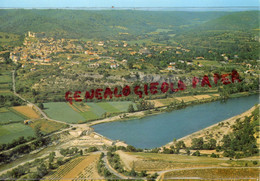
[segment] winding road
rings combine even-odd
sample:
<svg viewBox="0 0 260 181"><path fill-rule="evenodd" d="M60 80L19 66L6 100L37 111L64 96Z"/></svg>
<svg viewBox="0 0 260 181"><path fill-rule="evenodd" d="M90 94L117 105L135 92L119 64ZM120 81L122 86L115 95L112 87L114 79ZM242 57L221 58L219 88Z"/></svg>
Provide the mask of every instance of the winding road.
<svg viewBox="0 0 260 181"><path fill-rule="evenodd" d="M121 179L128 180L146 180L146 178L134 177L126 176L120 173L119 173L113 168L112 167L109 163L108 159L107 158L107 152L104 151L104 153L103 151L104 155L103 160L106 168L112 173L116 176Z"/></svg>
<svg viewBox="0 0 260 181"><path fill-rule="evenodd" d="M62 121L52 119L47 116L37 105L25 99L16 92L15 79L15 70L13 70L12 73L13 90L14 95L18 97L29 104L33 105L38 112L43 116L43 118L48 120L53 121L60 123L65 124L72 126L73 126L73 124L69 124Z"/></svg>

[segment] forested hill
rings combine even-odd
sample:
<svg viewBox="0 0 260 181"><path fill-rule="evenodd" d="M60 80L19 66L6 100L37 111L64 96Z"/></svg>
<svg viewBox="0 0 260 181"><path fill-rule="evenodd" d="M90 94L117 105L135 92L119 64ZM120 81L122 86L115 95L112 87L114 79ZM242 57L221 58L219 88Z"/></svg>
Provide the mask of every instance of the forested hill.
<svg viewBox="0 0 260 181"><path fill-rule="evenodd" d="M110 38L121 33L129 33L129 35L137 35L153 31L159 28L170 29L177 31L181 26L187 27L204 23L226 15L231 13L229 12L191 12L157 11L148 11L114 10L96 11L74 10L63 10L59 9L51 10L39 10L33 9L29 10L21 9L11 9L9 10L0 10L0 32L7 32L19 34L23 34L28 31L41 32L45 32L48 34L71 38Z"/></svg>
<svg viewBox="0 0 260 181"><path fill-rule="evenodd" d="M259 29L259 20L260 16L259 11L246 11L244 12L236 12L231 14L225 15L213 20L211 20L203 24L202 24L192 30L236 30L246 30Z"/></svg>

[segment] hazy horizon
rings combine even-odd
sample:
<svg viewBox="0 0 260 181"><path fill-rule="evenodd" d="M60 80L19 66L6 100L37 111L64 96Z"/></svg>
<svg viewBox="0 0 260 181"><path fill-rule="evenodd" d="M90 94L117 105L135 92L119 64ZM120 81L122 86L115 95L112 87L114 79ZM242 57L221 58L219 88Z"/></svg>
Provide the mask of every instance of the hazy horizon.
<svg viewBox="0 0 260 181"><path fill-rule="evenodd" d="M237 6L232 6L234 7L0 7L0 9L38 9L42 10L47 9L54 9L75 10L132 10L151 11L255 11L255 10L259 11L259 7L257 6L245 6L241 7Z"/></svg>

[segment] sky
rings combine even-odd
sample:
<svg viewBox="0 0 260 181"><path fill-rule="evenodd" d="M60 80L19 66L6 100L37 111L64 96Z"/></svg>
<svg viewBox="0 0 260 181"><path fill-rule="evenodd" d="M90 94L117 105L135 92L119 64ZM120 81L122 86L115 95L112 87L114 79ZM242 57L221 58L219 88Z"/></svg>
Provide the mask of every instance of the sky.
<svg viewBox="0 0 260 181"><path fill-rule="evenodd" d="M259 6L259 0L0 0L0 8L46 8L46 7L50 8L83 7L112 7L112 6L120 8L127 7L230 7L237 6L235 7L248 6Z"/></svg>

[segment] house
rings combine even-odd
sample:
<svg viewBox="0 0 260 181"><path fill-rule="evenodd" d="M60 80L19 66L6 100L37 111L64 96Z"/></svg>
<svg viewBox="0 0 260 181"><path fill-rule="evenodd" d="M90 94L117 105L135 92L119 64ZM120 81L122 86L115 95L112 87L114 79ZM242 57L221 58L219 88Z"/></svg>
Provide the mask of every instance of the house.
<svg viewBox="0 0 260 181"><path fill-rule="evenodd" d="M196 60L204 60L204 57L196 57Z"/></svg>
<svg viewBox="0 0 260 181"><path fill-rule="evenodd" d="M10 57L9 57L13 62L17 63L20 59L19 55L15 53L10 53Z"/></svg>
<svg viewBox="0 0 260 181"><path fill-rule="evenodd" d="M256 71L252 70L247 70L243 73L249 74L247 73L254 73Z"/></svg>
<svg viewBox="0 0 260 181"><path fill-rule="evenodd" d="M29 124L33 122L32 120L24 120L24 124Z"/></svg>
<svg viewBox="0 0 260 181"><path fill-rule="evenodd" d="M224 60L227 61L230 59L226 56L224 56Z"/></svg>
<svg viewBox="0 0 260 181"><path fill-rule="evenodd" d="M116 68L120 65L114 63L110 65L110 67L111 69Z"/></svg>
<svg viewBox="0 0 260 181"><path fill-rule="evenodd" d="M182 60L178 60L178 62L182 63L186 63Z"/></svg>
<svg viewBox="0 0 260 181"><path fill-rule="evenodd" d="M175 67L170 65L169 65L167 69L167 70L172 71L170 70L175 70Z"/></svg>
<svg viewBox="0 0 260 181"><path fill-rule="evenodd" d="M123 62L121 63L127 63L127 60L125 59L121 61Z"/></svg>
<svg viewBox="0 0 260 181"><path fill-rule="evenodd" d="M253 66L250 64L246 64L247 67L250 68Z"/></svg>
<svg viewBox="0 0 260 181"><path fill-rule="evenodd" d="M101 65L98 63L92 63L94 64L89 64L89 67L92 68L97 68Z"/></svg>
<svg viewBox="0 0 260 181"><path fill-rule="evenodd" d="M174 62L170 62L169 65L176 65L176 63Z"/></svg>
<svg viewBox="0 0 260 181"><path fill-rule="evenodd" d="M130 55L134 55L138 52L132 51L134 52L130 52Z"/></svg>
<svg viewBox="0 0 260 181"><path fill-rule="evenodd" d="M98 44L98 46L104 46L104 42L102 41L101 40Z"/></svg>
<svg viewBox="0 0 260 181"><path fill-rule="evenodd" d="M140 49L139 52L141 54L146 54L146 55L150 54L150 51L145 47L144 49Z"/></svg>
<svg viewBox="0 0 260 181"><path fill-rule="evenodd" d="M68 57L67 55L67 60L71 60L72 58L73 57L69 55Z"/></svg>
<svg viewBox="0 0 260 181"><path fill-rule="evenodd" d="M30 71L36 71L36 68L31 68Z"/></svg>
<svg viewBox="0 0 260 181"><path fill-rule="evenodd" d="M47 63L51 62L51 58L48 58L44 59L44 62Z"/></svg>

